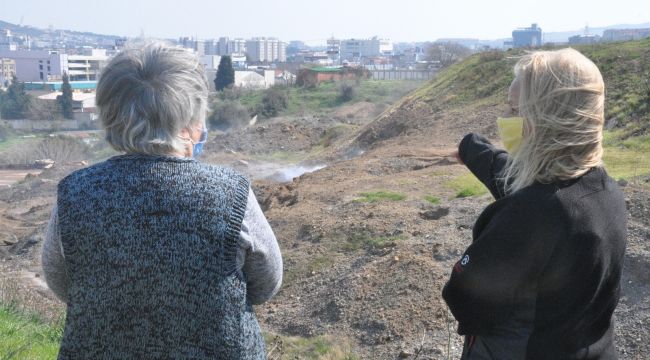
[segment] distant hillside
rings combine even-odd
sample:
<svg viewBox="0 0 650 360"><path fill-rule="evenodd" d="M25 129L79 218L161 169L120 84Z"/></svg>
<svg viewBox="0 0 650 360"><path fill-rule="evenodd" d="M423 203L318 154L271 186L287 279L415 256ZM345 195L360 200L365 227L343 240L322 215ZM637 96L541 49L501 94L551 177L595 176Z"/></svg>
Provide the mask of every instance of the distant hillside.
<svg viewBox="0 0 650 360"><path fill-rule="evenodd" d="M46 32L43 30L39 29L29 26L21 26L0 20L0 29L7 29L14 33L18 35L28 35L31 37L36 37L44 35Z"/></svg>
<svg viewBox="0 0 650 360"><path fill-rule="evenodd" d="M28 35L33 38L42 36L47 34L49 31L44 29L40 29L35 27L29 26L23 26L15 24L0 20L0 29L8 29L12 31L15 35ZM100 34L89 32L84 32L61 29L53 29L54 32L60 32L62 31L68 34L86 36L100 38L111 38L109 39L120 38L116 35L110 35Z"/></svg>
<svg viewBox="0 0 650 360"><path fill-rule="evenodd" d="M585 29L580 29L578 30L555 32L546 32L543 34L544 42L568 42L569 37L576 35L580 35L585 34ZM605 30L612 29L635 29L650 28L650 22L646 23L638 24L622 24L614 25L603 27L589 27L589 34L597 35L602 36Z"/></svg>
<svg viewBox="0 0 650 360"><path fill-rule="evenodd" d="M356 145L363 147L372 146L375 142L409 133L415 128L420 132L437 126L436 119L450 113L477 114L483 112L497 112L505 109L507 90L514 77L513 68L521 51L479 53L442 71L436 78L403 99L393 107L386 111L364 129L356 139ZM619 128L620 137L624 138L648 134L650 127L650 39L636 41L575 47L594 61L601 70L607 87L606 106L606 114L607 126ZM463 126L471 126L471 122L465 119Z"/></svg>

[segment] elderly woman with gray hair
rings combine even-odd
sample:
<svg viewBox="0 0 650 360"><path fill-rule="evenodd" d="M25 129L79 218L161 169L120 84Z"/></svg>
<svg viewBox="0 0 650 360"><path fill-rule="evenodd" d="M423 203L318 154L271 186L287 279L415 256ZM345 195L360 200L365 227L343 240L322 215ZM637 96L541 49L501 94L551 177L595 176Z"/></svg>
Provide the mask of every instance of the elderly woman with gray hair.
<svg viewBox="0 0 650 360"><path fill-rule="evenodd" d="M113 58L104 70L98 84L96 102L108 142L117 150L126 153L72 173L59 183L57 202L48 227L42 260L46 280L53 292L68 305L59 359L84 358L156 359L165 358L220 359L265 359L264 344L252 305L268 301L279 289L282 278L282 260L275 236L260 208L246 178L229 169L201 163L194 159L200 152L207 136L205 123L208 88L203 69L195 55L181 48L153 42L125 50Z"/></svg>

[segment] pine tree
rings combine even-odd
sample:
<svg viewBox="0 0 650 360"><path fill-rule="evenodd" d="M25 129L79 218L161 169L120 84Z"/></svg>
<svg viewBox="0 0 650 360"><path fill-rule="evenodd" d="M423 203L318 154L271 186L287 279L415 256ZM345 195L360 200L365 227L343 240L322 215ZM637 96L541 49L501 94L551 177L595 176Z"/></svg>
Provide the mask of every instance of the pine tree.
<svg viewBox="0 0 650 360"><path fill-rule="evenodd" d="M69 81L69 76L64 71L63 78L62 91L62 95L57 96L57 102L65 119L74 119L73 106L72 88Z"/></svg>
<svg viewBox="0 0 650 360"><path fill-rule="evenodd" d="M235 74L234 69L232 65L232 61L230 56L223 56L219 64L214 82L215 84L215 90L220 91L233 84L235 79Z"/></svg>
<svg viewBox="0 0 650 360"><path fill-rule="evenodd" d="M0 111L2 118L9 119L19 119L25 117L29 109L31 102L31 96L26 93L24 89L24 83L19 82L15 74L12 76L12 81L6 92L0 94Z"/></svg>

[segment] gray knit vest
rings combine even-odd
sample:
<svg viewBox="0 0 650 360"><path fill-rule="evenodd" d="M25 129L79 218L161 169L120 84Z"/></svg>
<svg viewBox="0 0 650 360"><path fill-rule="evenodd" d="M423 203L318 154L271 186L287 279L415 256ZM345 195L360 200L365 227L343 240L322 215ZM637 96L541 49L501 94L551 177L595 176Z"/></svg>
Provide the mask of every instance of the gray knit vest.
<svg viewBox="0 0 650 360"><path fill-rule="evenodd" d="M58 208L60 232L67 270L70 278L66 323L58 359L263 359L265 355L263 340L254 312L246 297L246 284L243 274L235 265L240 228L246 207L249 185L248 180L229 169L200 163L191 159L137 155L123 155L72 173L60 182L58 189Z"/></svg>

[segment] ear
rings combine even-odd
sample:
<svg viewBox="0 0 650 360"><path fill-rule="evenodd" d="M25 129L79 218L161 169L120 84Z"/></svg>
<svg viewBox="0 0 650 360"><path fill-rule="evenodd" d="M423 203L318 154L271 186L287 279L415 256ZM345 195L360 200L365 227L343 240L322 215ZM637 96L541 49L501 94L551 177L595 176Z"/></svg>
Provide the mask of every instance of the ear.
<svg viewBox="0 0 650 360"><path fill-rule="evenodd" d="M185 139L190 138L190 134L187 128L183 128L179 131L178 136Z"/></svg>

